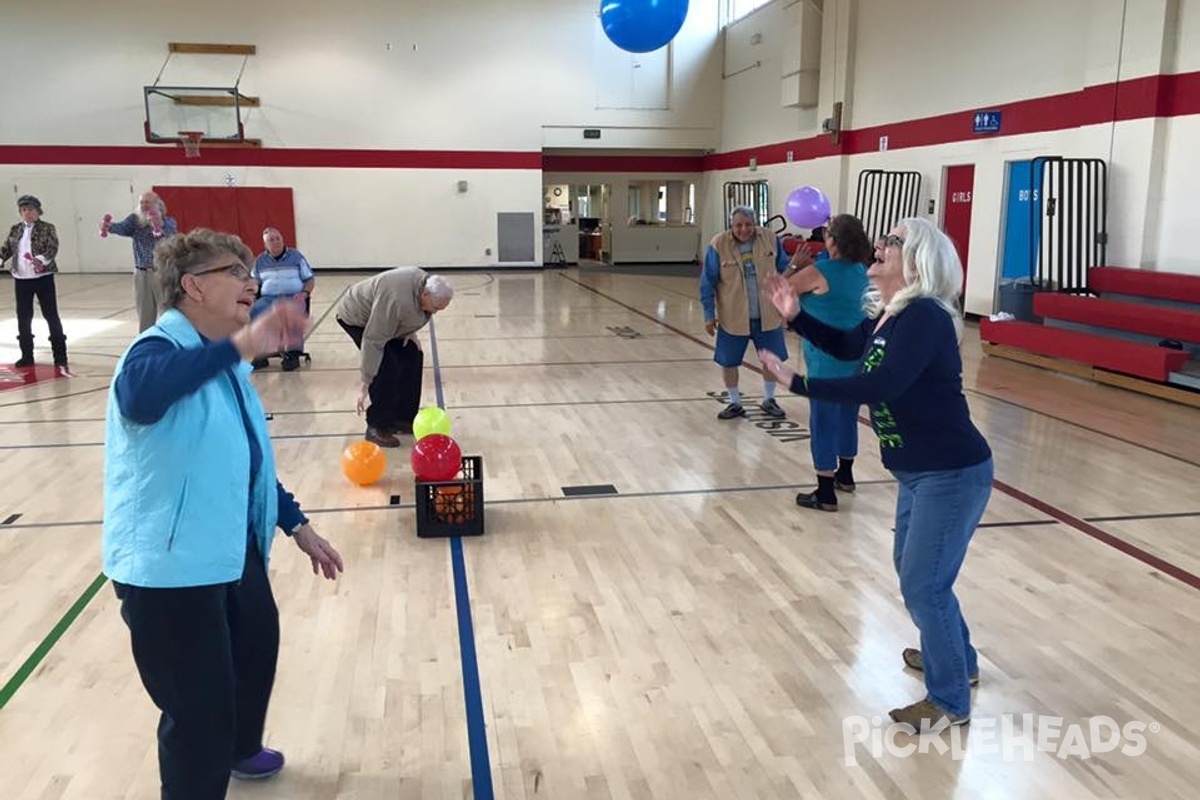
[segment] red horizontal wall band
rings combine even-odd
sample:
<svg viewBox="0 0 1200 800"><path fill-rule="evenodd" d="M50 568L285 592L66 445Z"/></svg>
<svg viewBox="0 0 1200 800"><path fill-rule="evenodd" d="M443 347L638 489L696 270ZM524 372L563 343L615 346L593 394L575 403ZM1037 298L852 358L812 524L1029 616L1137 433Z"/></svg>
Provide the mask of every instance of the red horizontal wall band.
<svg viewBox="0 0 1200 800"><path fill-rule="evenodd" d="M744 168L753 157L759 165L786 163L789 150L794 161L877 152L881 135L888 137L888 151L995 137L1049 132L1105 123L1200 114L1200 72L1158 75L1087 87L1078 91L996 105L981 105L968 110L844 131L838 146L825 134L705 156L630 156L614 155L544 156L538 151L366 150L343 149L210 149L198 159L187 159L178 146L104 146L0 145L0 163L25 165L224 166L316 168L534 170L553 172L663 173L712 171ZM1003 112L1003 131L998 134L974 134L972 128L974 111L987 109Z"/></svg>

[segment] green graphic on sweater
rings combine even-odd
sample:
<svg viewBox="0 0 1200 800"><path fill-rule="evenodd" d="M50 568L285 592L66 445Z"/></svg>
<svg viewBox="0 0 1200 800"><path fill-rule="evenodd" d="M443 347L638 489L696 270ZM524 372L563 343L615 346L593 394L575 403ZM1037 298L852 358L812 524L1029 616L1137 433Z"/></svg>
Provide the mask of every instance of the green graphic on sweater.
<svg viewBox="0 0 1200 800"><path fill-rule="evenodd" d="M882 447L890 449L904 448L904 441L894 417L887 403L882 402L871 408L872 423ZM886 340L878 337L873 342L863 363L863 373L867 374L876 369L885 357Z"/></svg>

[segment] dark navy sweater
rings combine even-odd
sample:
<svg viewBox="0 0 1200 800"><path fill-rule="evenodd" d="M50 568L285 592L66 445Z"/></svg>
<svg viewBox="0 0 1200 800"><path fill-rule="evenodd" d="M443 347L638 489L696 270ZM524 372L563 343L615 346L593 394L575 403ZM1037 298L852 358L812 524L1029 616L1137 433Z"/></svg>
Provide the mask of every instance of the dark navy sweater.
<svg viewBox="0 0 1200 800"><path fill-rule="evenodd" d="M232 383L237 397L250 448L250 472L246 479L252 486L262 463L262 451L248 419L243 394L232 368L242 359L230 339L208 342L199 348L180 348L164 337L150 336L140 341L132 347L116 380L115 393L121 414L134 423L148 425L159 421L174 403L199 389L203 384L224 372ZM297 526L308 521L293 496L277 480L276 487L278 499L278 525L287 534Z"/></svg>
<svg viewBox="0 0 1200 800"><path fill-rule="evenodd" d="M972 422L962 387L962 362L952 320L947 311L933 299L923 298L911 302L900 314L887 320L875 331L878 319L867 319L859 326L845 330L830 327L802 311L789 326L822 350L841 360L859 360L859 373L853 377L821 379L797 375L790 388L796 393L824 400L867 404L870 408L872 424L879 439L884 467L898 471L934 471L964 468L984 462L992 455L987 442Z"/></svg>

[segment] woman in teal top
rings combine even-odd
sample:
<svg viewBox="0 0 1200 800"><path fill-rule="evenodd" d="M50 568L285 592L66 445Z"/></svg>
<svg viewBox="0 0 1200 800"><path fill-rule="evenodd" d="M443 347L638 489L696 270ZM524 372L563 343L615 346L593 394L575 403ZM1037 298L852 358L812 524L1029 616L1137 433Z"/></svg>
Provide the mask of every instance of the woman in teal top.
<svg viewBox="0 0 1200 800"><path fill-rule="evenodd" d="M789 281L802 299L805 311L825 324L841 329L855 328L865 318L864 299L868 284L865 266L873 260L873 249L860 220L851 215L843 214L832 218L824 230L826 252L820 259L801 268ZM851 493L855 488L852 466L858 447L858 404L810 399L810 444L818 481L817 491L798 493L796 501L801 507L830 511L838 510L836 488ZM805 339L803 349L808 376L825 378L844 378L856 374L858 366L856 361L840 361Z"/></svg>

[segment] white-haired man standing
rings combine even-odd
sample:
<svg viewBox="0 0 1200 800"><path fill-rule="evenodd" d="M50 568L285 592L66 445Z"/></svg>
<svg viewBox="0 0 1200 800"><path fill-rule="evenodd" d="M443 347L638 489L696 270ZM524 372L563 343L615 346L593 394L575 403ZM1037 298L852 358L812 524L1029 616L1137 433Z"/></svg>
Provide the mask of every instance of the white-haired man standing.
<svg viewBox="0 0 1200 800"><path fill-rule="evenodd" d="M154 250L159 242L177 233L177 223L175 219L167 215L165 202L154 191L147 191L139 197L137 211L118 221L107 214L101 224L100 236L105 237L111 234L131 238L134 252L135 304L139 321L139 331L143 332L155 324L161 310L162 300L160 282L155 275Z"/></svg>
<svg viewBox="0 0 1200 800"><path fill-rule="evenodd" d="M336 319L361 351L361 388L357 403L359 414L366 410L367 428L365 438L383 447L400 447L396 433L411 433L413 420L419 408L423 373L423 354L415 334L438 312L446 308L453 298L453 287L443 278L415 267L402 267L383 272L353 285L344 295L336 311Z"/></svg>

